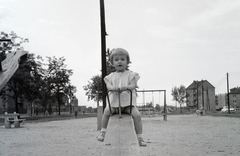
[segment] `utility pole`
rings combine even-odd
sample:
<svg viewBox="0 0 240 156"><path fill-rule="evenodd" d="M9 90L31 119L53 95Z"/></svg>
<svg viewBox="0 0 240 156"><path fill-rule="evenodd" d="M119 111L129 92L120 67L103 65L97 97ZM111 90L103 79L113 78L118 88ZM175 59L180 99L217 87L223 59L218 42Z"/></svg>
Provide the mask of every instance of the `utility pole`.
<svg viewBox="0 0 240 156"><path fill-rule="evenodd" d="M203 79L202 82L202 106L204 109L204 92Z"/></svg>
<svg viewBox="0 0 240 156"><path fill-rule="evenodd" d="M228 112L230 115L230 105L229 92L229 76L227 72L227 88L228 102Z"/></svg>
<svg viewBox="0 0 240 156"><path fill-rule="evenodd" d="M104 78L106 75L107 74L106 69L106 36L107 32L106 34L105 21L105 13L104 4L104 0L100 0L100 18L101 24L100 22L101 28L101 51L102 67L102 90L103 110L105 109L106 105L106 95L107 91L106 86L104 82Z"/></svg>
<svg viewBox="0 0 240 156"><path fill-rule="evenodd" d="M166 101L166 90L164 90L164 113L163 118L164 116L164 121L167 121L167 111L166 108L167 110L166 106L167 108Z"/></svg>

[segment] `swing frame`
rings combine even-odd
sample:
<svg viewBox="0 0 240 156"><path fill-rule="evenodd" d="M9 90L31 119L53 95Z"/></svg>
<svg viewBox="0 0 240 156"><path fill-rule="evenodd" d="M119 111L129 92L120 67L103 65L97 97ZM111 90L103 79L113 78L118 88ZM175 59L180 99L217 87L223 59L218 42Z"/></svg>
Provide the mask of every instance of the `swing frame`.
<svg viewBox="0 0 240 156"><path fill-rule="evenodd" d="M142 93L149 92L153 92L151 93L156 92L160 92L158 93L164 92L164 109L163 120L167 121L167 115L166 106L167 108L166 103L166 90L138 90L135 92L144 92ZM145 97L145 94L144 95Z"/></svg>

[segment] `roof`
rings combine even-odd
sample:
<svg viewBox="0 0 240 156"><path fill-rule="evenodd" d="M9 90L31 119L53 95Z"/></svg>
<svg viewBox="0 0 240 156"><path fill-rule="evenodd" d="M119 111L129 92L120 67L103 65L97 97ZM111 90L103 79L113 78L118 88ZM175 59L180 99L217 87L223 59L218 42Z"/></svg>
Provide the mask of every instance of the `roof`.
<svg viewBox="0 0 240 156"><path fill-rule="evenodd" d="M213 88L215 88L213 85L206 80L196 81L195 80L185 89L187 90L194 89L207 83L208 84Z"/></svg>

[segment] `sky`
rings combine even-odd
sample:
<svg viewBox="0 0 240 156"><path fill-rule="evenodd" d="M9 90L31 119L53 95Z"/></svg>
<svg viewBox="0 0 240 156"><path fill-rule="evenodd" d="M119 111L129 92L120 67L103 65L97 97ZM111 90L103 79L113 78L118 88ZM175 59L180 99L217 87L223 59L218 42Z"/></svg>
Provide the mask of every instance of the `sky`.
<svg viewBox="0 0 240 156"><path fill-rule="evenodd" d="M195 80L208 80L215 88L215 94L227 92L227 83L226 74L229 73L229 88L240 86L240 0L201 0L197 1L185 0L105 0L105 13L106 31L108 35L106 38L106 48L112 49L120 47L125 49L129 52L131 60L130 70L138 73L141 77L138 83L139 89L152 90L166 90L166 100L168 105L175 105L171 95L171 89L175 86L183 85L187 87ZM71 78L71 84L77 87L77 91L76 95L79 101L79 105L84 105L94 107L97 105L95 101L87 101L87 97L83 88L93 76L101 74L101 43L100 20L100 7L99 0L6 0L0 0L0 31L7 33L14 31L18 36L29 39L29 43L24 43L24 49L30 53L34 53L43 57L50 56L62 57L66 58L67 69L73 69L73 75ZM145 102L163 103L163 93L145 93ZM143 99L140 93L138 104Z"/></svg>

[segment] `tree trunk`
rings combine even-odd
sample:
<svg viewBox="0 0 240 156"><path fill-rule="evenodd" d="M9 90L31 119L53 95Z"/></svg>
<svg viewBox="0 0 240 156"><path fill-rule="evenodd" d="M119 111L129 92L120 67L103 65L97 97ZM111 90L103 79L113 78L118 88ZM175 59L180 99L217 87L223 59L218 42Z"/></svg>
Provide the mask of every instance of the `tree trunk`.
<svg viewBox="0 0 240 156"><path fill-rule="evenodd" d="M59 113L59 117L60 115L60 103L58 103Z"/></svg>
<svg viewBox="0 0 240 156"><path fill-rule="evenodd" d="M16 95L14 96L16 96L14 102L15 100L15 112L18 113L19 113L18 104L18 100L16 99L18 99Z"/></svg>
<svg viewBox="0 0 240 156"><path fill-rule="evenodd" d="M58 107L59 117L60 115L60 110L61 112L60 107L60 103L61 105L59 98L58 99Z"/></svg>
<svg viewBox="0 0 240 156"><path fill-rule="evenodd" d="M180 111L182 115L182 104L180 104Z"/></svg>

